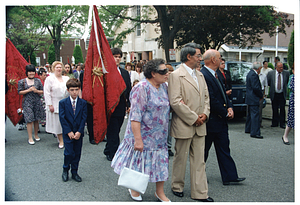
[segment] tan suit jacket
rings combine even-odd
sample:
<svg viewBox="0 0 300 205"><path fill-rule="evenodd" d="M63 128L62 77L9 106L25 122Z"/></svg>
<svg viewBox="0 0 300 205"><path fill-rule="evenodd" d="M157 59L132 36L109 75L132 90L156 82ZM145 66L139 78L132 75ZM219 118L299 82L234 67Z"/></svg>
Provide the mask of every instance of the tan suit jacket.
<svg viewBox="0 0 300 205"><path fill-rule="evenodd" d="M193 125L196 121L199 115L203 113L206 114L208 121L210 110L209 95L208 90L205 79L202 73L196 70L196 75L198 80L199 90L195 81L191 75L187 71L185 67L181 64L179 68L170 74L168 84L168 92L170 104L173 110L171 125L170 135L175 138L182 139L187 139L191 138L196 134L199 136L206 136L206 122L202 125L197 127ZM183 100L184 104L179 101Z"/></svg>

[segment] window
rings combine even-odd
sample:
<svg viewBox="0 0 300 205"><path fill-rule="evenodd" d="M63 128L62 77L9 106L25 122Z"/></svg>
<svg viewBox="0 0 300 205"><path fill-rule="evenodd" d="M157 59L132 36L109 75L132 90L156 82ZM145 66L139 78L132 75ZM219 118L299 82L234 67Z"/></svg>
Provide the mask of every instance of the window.
<svg viewBox="0 0 300 205"><path fill-rule="evenodd" d="M140 16L141 15L140 6L136 6L136 16Z"/></svg>
<svg viewBox="0 0 300 205"><path fill-rule="evenodd" d="M137 36L141 36L141 25L139 23L136 28L136 34Z"/></svg>
<svg viewBox="0 0 300 205"><path fill-rule="evenodd" d="M85 49L88 50L89 43L89 39L87 39L85 43Z"/></svg>
<svg viewBox="0 0 300 205"><path fill-rule="evenodd" d="M266 57L265 56L264 61L270 62L270 57Z"/></svg>
<svg viewBox="0 0 300 205"><path fill-rule="evenodd" d="M75 42L75 46L78 45L80 46L80 40L76 39Z"/></svg>
<svg viewBox="0 0 300 205"><path fill-rule="evenodd" d="M39 66L41 65L40 58L41 57L36 57L36 61L38 67Z"/></svg>

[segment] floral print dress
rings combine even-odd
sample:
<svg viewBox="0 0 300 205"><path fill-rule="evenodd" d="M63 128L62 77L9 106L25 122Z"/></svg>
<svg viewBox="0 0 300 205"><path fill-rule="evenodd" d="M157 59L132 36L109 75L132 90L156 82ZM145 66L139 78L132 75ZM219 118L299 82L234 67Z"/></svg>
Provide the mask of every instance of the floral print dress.
<svg viewBox="0 0 300 205"><path fill-rule="evenodd" d="M128 124L127 125L124 138L119 147L112 161L111 166L117 174L120 174L124 167L129 167L130 162L132 157L135 157L132 167L132 169L140 172L142 171L142 156L140 152L134 150L134 138L131 126L131 121L137 121L141 123L141 134L144 145L143 154L145 164L144 169L146 174L150 175L149 182L167 181L168 177L168 149L167 145L168 129L170 107L167 90L167 86L164 82L157 90L148 80L144 79L135 86L133 88L130 94L131 107Z"/></svg>

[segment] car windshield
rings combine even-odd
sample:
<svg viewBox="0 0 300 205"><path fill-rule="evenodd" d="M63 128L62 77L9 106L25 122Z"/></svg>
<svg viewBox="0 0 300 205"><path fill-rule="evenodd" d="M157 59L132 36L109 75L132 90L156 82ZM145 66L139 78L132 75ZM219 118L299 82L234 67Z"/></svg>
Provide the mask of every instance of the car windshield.
<svg viewBox="0 0 300 205"><path fill-rule="evenodd" d="M228 62L227 65L227 70L229 69L231 74L232 84L245 84L246 82L246 77L252 66L252 64L251 63L241 62Z"/></svg>

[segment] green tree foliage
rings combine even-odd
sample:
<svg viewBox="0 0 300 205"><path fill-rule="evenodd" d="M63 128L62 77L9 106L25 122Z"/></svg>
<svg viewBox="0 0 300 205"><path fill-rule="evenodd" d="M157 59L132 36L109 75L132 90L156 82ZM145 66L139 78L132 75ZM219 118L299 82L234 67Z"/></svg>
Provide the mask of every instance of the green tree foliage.
<svg viewBox="0 0 300 205"><path fill-rule="evenodd" d="M268 33L272 37L276 32L276 26L278 26L278 32L286 34L285 27L291 25L292 21L288 19L288 15L286 14L275 11L272 6L189 6L181 17L180 26L181 29L175 39L176 43L180 47L189 42L193 41L201 44L205 51L210 48L218 50L222 44L232 44L237 45L242 48L248 47L248 48L252 47L257 43L262 43L261 34Z"/></svg>
<svg viewBox="0 0 300 205"><path fill-rule="evenodd" d="M55 49L54 44L51 44L48 50L48 61L50 65L56 60L55 55Z"/></svg>
<svg viewBox="0 0 300 205"><path fill-rule="evenodd" d="M274 71L274 66L270 61L268 64L268 67L273 69Z"/></svg>
<svg viewBox="0 0 300 205"><path fill-rule="evenodd" d="M203 46L204 50L211 48L218 49L222 44L227 43L238 45L241 47L250 47L257 43L262 43L261 33L269 33L270 37L274 35L276 31L276 26L279 26L279 33L285 33L285 26L290 26L293 22L288 19L286 14L276 12L273 7L269 6L187 6L174 6L154 5L153 7L157 14L154 19L148 19L149 14L154 11L148 7L140 6L144 9L140 17L135 17L129 18L127 12L122 11L128 11L136 6L129 7L127 6L119 6L117 11L114 7L101 6L110 15L103 15L101 20L107 18L104 22L109 22L113 23L120 19L129 20L133 25L150 23L157 25L156 31L161 32L161 36L157 40L160 46L165 49L166 60L169 61L169 49L174 48L175 40L178 48L189 42L197 42ZM124 32L117 35L116 39L122 39L126 36ZM133 26L127 30L127 34L136 30Z"/></svg>
<svg viewBox="0 0 300 205"><path fill-rule="evenodd" d="M50 36L54 45L55 49L55 59L60 61L60 48L62 44L61 38L64 37L70 36L71 31L72 32L78 35L82 35L84 31L84 26L87 22L88 15L88 11L89 7L87 6L80 6L58 5L45 5L41 6L24 6L24 9L26 9L28 15L32 21L36 25L41 29L45 29Z"/></svg>
<svg viewBox="0 0 300 205"><path fill-rule="evenodd" d="M45 49L47 36L45 34L45 29L39 29L32 21L28 16L22 7L18 6L6 6L6 35L12 42L24 58L29 62L28 56L32 57L36 55L34 55L34 51L38 49L41 50ZM36 59L31 58L31 63L35 62L36 64Z"/></svg>
<svg viewBox="0 0 300 205"><path fill-rule="evenodd" d="M30 56L29 54L31 64L35 65L36 66L37 66L36 57L36 55L34 51Z"/></svg>
<svg viewBox="0 0 300 205"><path fill-rule="evenodd" d="M290 67L292 67L294 63L294 30L291 34L290 40L288 48L288 54L287 58L289 66Z"/></svg>
<svg viewBox="0 0 300 205"><path fill-rule="evenodd" d="M76 64L80 63L78 62L83 63L83 57L81 47L78 45L76 45L73 52L73 55L75 59L75 64Z"/></svg>

